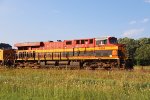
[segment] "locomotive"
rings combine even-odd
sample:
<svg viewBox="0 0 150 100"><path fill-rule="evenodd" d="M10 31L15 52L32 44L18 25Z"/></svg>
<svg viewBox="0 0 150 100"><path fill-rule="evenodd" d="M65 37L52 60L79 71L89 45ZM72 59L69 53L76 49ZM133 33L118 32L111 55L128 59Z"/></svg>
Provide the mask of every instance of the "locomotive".
<svg viewBox="0 0 150 100"><path fill-rule="evenodd" d="M5 57L2 62L8 62L15 66L20 67L26 67L26 66L34 68L38 67L39 68L43 66L47 66L59 67L63 66L64 67L76 67L80 69L85 69L83 68L92 69L102 69L100 68L109 69L117 68L120 69L129 69L133 68L133 67L126 54L125 44L120 44L117 42L117 38L108 36L110 37L89 38L83 39L65 40L63 41L59 40L55 41L39 42L34 42L16 43L14 46L18 49L7 51L9 53L4 55L8 55L11 57Z"/></svg>

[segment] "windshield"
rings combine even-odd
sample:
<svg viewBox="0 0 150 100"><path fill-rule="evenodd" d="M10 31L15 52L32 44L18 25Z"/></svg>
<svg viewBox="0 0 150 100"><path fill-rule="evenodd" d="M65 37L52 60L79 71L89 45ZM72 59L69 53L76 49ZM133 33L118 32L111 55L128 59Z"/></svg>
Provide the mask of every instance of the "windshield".
<svg viewBox="0 0 150 100"><path fill-rule="evenodd" d="M117 42L117 38L113 38L115 37L109 39L110 44L116 44Z"/></svg>

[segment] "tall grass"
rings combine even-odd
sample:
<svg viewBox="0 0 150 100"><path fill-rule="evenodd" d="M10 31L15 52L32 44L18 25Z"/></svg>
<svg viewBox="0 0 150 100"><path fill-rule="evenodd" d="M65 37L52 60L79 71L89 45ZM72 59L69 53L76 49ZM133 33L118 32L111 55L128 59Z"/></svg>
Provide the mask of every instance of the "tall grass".
<svg viewBox="0 0 150 100"><path fill-rule="evenodd" d="M150 100L150 72L148 71L141 71L137 70L133 71L106 71L98 70L94 71L88 70L56 70L36 69L0 69L0 99L3 100Z"/></svg>

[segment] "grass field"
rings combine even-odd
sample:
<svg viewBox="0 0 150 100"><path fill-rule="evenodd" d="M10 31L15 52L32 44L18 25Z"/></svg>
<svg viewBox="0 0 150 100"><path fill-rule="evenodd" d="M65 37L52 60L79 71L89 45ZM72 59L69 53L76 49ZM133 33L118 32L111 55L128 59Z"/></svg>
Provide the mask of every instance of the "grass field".
<svg viewBox="0 0 150 100"><path fill-rule="evenodd" d="M3 100L150 100L150 67L146 69L142 70L141 69L140 67L136 67L134 71L122 71L116 70L112 71L94 70L96 71L88 70L62 70L32 69L0 69L0 99Z"/></svg>

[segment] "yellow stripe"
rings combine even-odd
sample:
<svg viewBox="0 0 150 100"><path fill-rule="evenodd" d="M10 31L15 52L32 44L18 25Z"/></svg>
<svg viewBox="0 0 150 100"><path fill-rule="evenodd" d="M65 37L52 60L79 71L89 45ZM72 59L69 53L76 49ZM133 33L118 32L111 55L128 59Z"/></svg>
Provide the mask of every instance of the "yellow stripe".
<svg viewBox="0 0 150 100"><path fill-rule="evenodd" d="M84 50L88 51L101 50L117 50L118 48L118 46L105 46L103 47L88 48L74 48L74 50L75 52L80 51L86 51ZM40 53L47 52L73 52L73 49L53 49L49 50L17 50L17 52L32 52L34 51L38 53L42 52Z"/></svg>
<svg viewBox="0 0 150 100"><path fill-rule="evenodd" d="M61 59L57 57L54 57L53 60L81 60L94 59L103 59L101 60L106 59L120 59L116 56L117 57L102 57L88 56L77 56L75 57L71 57L65 58L67 57L61 57ZM33 58L29 58L27 59L16 59L19 60L34 60ZM35 58L35 60L41 60L45 60L44 57L40 57L42 58L37 59L39 58ZM46 60L52 60L52 58L46 58Z"/></svg>

